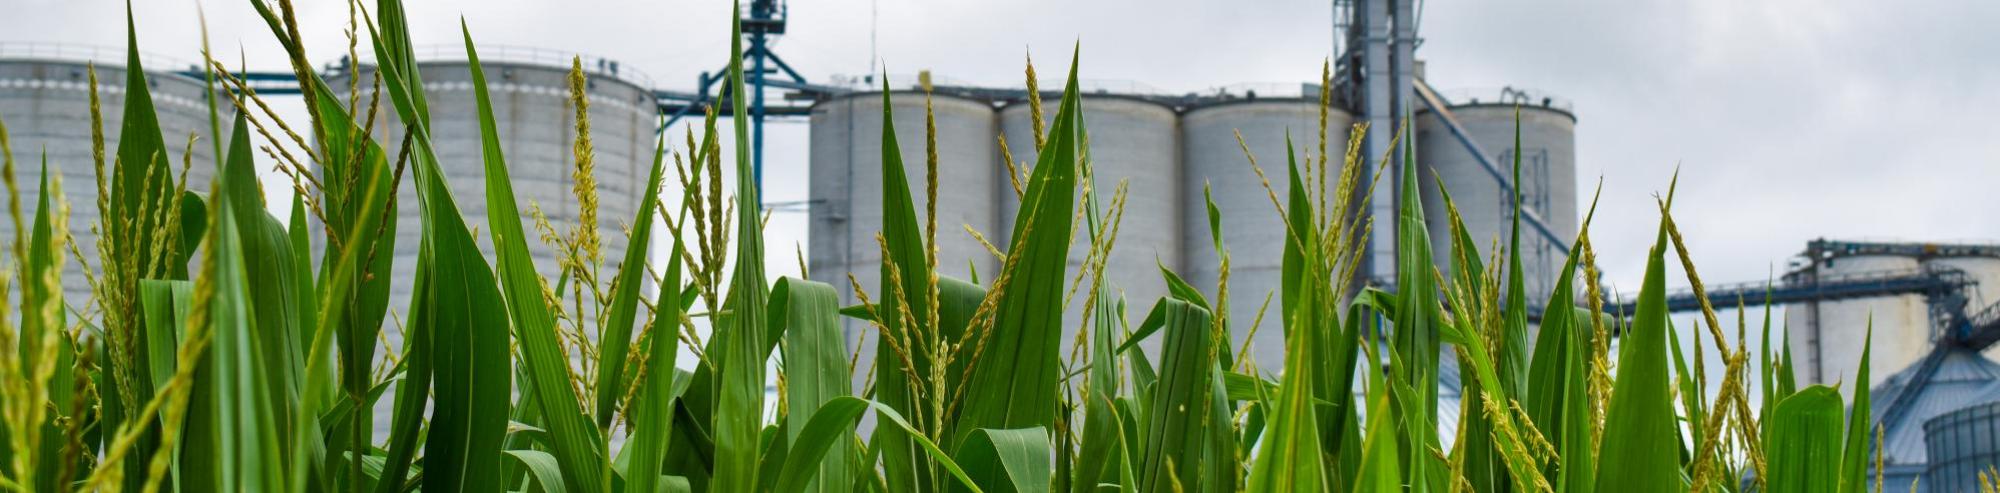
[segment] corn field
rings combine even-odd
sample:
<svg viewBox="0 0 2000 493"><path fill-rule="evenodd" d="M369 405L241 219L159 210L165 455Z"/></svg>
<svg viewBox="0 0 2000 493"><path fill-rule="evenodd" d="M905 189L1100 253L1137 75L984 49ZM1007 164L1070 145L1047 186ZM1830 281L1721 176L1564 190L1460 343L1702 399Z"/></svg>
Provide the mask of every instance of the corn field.
<svg viewBox="0 0 2000 493"><path fill-rule="evenodd" d="M103 218L77 225L44 162L40 197L25 205L2 123L7 212L24 229L7 243L0 339L0 489L15 491L584 492L1020 491L1878 492L1867 388L1797 387L1787 350L1750 352L1746 332L1770 333L1772 319L1723 321L1705 304L1692 343L1720 348L1721 362L1684 358L1665 309L1668 263L1678 262L1697 293L1703 285L1672 217L1672 185L1658 198L1659 226L1633 314L1604 314L1587 216L1552 293L1525 293L1519 254L1482 256L1481 243L1522 240L1471 238L1451 209L1452 237L1427 238L1419 190L1436 185L1410 156L1360 156L1357 145L1328 149L1341 135L1394 129L1326 128L1326 93L1316 138L1283 156L1248 156L1243 171L1262 178L1272 207L1227 214L1281 214L1285 238L1228 237L1214 202L1206 204L1222 281L1197 287L1162 267L1170 297L1124 300L1104 281L1128 191L1124 183L1094 183L1074 60L1051 125L1039 126L1046 103L1033 99L1037 160L1012 169L1022 206L1010 232L960 231L937 222L936 145L922 160L900 156L890 118L884 117L879 286L848 279L767 279L760 199L748 179L726 190L723 177L750 175L744 99L685 133L660 138L637 217L597 218L583 70L573 69L570 95L577 109L575 194L585 225L562 232L516 201L470 29L463 36L483 128L484 197L453 196L431 143L429 110L400 0L350 3L349 50L372 54L377 74L335 89L308 62L292 2L251 0L303 86L309 121L283 121L222 62L205 53L214 143L161 134L136 48L130 50L126 106L100 109L91 73L96 148L94 165ZM1282 289L1263 307L1228 306L1229 243L1284 240ZM939 276L939 235L974 235L1003 265L983 282ZM413 279L390 278L397 209L421 211L421 251ZM1353 284L1369 236L1396 235L1395 289ZM1465 398L1457 430L1439 430L1439 360L1446 350L1458 357ZM1283 332L1283 361L1253 361L1231 342L1258 329ZM191 146L214 145L219 167L211 190L188 190ZM1401 190L1393 225L1364 219L1375 186ZM860 320L881 349L869 359L844 346L843 321ZM630 225L623 258L605 260L598 222ZM62 299L66 263L83 262L92 299ZM562 255L560 272L536 272L528 242L540 240ZM99 231L99 256L86 258L70 240L74 227ZM124 112L116 149L105 149L100 111ZM274 163L292 189L263 190L257 162ZM467 224L460 201L484 201L488 224ZM391 283L412 283L408 307L387 307ZM404 129L399 143L369 134L379 119ZM909 166L925 166L924 197L911 193ZM1257 325L1231 327L1230 310L1255 310ZM291 201L288 219L267 213L267 196ZM1075 339L1062 337L1065 312L1083 315ZM843 307L834 284L851 284L861 303ZM740 56L728 70L733 94L745 87ZM1065 260L1072 243L1089 245L1080 269ZM1432 267L1433 248L1451 252L1456 269ZM1551 307L1530 325L1528 295ZM418 190L416 204L395 201L406 181ZM730 143L718 136L719 115L735 126ZM403 334L400 348L377 342L390 330ZM388 423L373 422L378 404L394 408Z"/></svg>

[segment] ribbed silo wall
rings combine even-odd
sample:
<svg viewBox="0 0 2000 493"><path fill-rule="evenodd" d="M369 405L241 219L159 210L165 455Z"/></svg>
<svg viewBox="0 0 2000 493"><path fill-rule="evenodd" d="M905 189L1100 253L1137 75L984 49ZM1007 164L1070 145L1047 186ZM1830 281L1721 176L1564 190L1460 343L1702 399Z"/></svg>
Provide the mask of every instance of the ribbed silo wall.
<svg viewBox="0 0 2000 493"><path fill-rule="evenodd" d="M1272 191L1282 198L1289 194L1285 169L1288 132L1302 161L1306 150L1316 147L1320 111L1317 101L1289 99L1266 99L1225 103L1195 108L1182 114L1182 221L1183 274L1190 283L1206 292L1215 291L1220 272L1218 258L1213 245L1206 208L1202 205L1204 184L1209 185L1222 216L1223 235L1232 259L1229 278L1230 320L1234 347L1242 345L1267 294L1272 303L1251 345L1250 356L1263 368L1275 368L1283 363L1283 332L1278 312L1286 225L1237 142L1237 132L1271 181ZM1345 149L1351 115L1332 109L1328 121L1329 149Z"/></svg>
<svg viewBox="0 0 2000 493"><path fill-rule="evenodd" d="M538 205L558 234L566 237L579 225L581 209L574 195L576 160L573 148L576 138L575 108L568 93L568 67L504 62L483 63L497 131L517 202L528 246L538 272L551 279L559 277L558 251L541 240L530 217L531 204ZM624 229L634 220L652 162L657 112L649 89L615 77L586 74L594 174L598 187L598 226L606 272L615 272L628 242ZM469 63L461 61L426 61L418 64L429 109L433 146L439 163L468 227L490 233L485 196L483 145ZM406 315L422 231L413 175L406 170L398 192L397 236L392 270L399 281L391 283L390 308ZM402 141L403 126L391 107L385 89L373 133L388 155L395 156ZM345 71L328 75L328 84L344 99L350 81ZM360 71L361 104L367 104L371 71ZM477 244L490 263L494 261L491 238L482 235ZM355 118L366 120L365 108Z"/></svg>
<svg viewBox="0 0 2000 493"><path fill-rule="evenodd" d="M1917 294L1786 305L1785 322L1796 363L1795 375L1802 384L1829 384L1839 381L1851 381L1857 373L1862 351L1872 345L1870 356L1871 386L1923 358L1931 348L1928 308L1923 297ZM1914 257L1894 255L1858 255L1822 260L1815 270L1801 275L1817 275L1822 282L1890 272L1910 273L1920 270L1920 261ZM1866 337L1872 318L1873 338Z"/></svg>
<svg viewBox="0 0 2000 493"><path fill-rule="evenodd" d="M875 238L883 228L883 94L865 91L816 103L810 117L809 196L813 203L809 219L809 277L835 285L845 304L859 301L846 277L851 273L874 302L880 300L881 247ZM986 101L938 93L932 98L936 124L939 178L937 212L938 274L970 281L973 267L984 285L998 275L999 261L963 230L968 225L1003 249L1007 233L995 225L1001 190L1011 193L998 164L994 107ZM924 225L927 178L924 97L920 92L893 92L890 111L920 229ZM874 337L861 337L866 324L843 318L850 347L860 341L864 356L873 354Z"/></svg>
<svg viewBox="0 0 2000 493"><path fill-rule="evenodd" d="M1087 134L1100 211L1109 215L1115 190L1121 181L1127 183L1127 197L1111 254L1105 265L1105 290L1125 298L1129 317L1138 318L1168 291L1158 266L1182 270L1183 210L1190 205L1181 181L1178 117L1171 107L1138 99L1114 96L1085 96L1081 98L1082 117ZM999 126L1018 165L1037 162L1031 108L1025 102L1015 102L999 112ZM1001 181L999 229L1011 232L1021 203L1003 174ZM1089 232L1079 228L1071 242L1067 268L1071 279L1083 272L1090 247ZM1065 313L1066 342L1082 324L1084 296L1089 288L1087 279ZM1044 109L1044 123L1051 125L1057 109L1051 100ZM1082 187L1078 188L1077 199L1082 200Z"/></svg>
<svg viewBox="0 0 2000 493"><path fill-rule="evenodd" d="M1580 218L1577 209L1575 170L1575 116L1563 110L1532 106L1520 107L1520 147L1515 147L1515 105L1473 104L1451 107L1451 111L1467 135L1483 149L1501 174L1510 178L1516 156L1520 157L1522 208L1536 212L1564 245L1551 243L1524 220L1522 227L1522 253L1524 284L1531 304L1545 304L1567 255L1566 245L1574 242ZM1481 262L1493 259L1495 239L1503 250L1509 243L1513 198L1432 110L1417 114L1414 124L1421 191L1435 264L1446 273L1455 266L1447 204L1435 183L1441 179L1473 242L1480 247Z"/></svg>
<svg viewBox="0 0 2000 493"><path fill-rule="evenodd" d="M40 167L45 154L51 175L60 175L62 192L70 207L68 226L74 244L91 263L88 267L96 272L103 269L92 227L99 220L96 173L93 155L88 82L88 62L77 60L46 59L0 59L0 118L5 120L16 164L16 179L23 192L23 215L29 217L40 196ZM183 153L191 150L192 161L187 170L187 190L207 195L216 166L205 82L173 73L153 72L146 79L168 154L162 158L176 172L183 166ZM122 66L98 64L96 68L104 136L107 174L116 166L116 154L122 129L127 92L127 72ZM74 258L68 258L63 276L65 297L71 305L83 307L91 293L80 266ZM0 238L14 239L12 219L0 214ZM218 116L225 133L233 114L224 100ZM191 134L200 136L191 148L187 142Z"/></svg>
<svg viewBox="0 0 2000 493"><path fill-rule="evenodd" d="M1928 468L1922 481L1929 491L1980 491L1981 476L2000 464L2000 403L1988 403L1971 406L1937 416L1923 423L1925 446L1929 460Z"/></svg>

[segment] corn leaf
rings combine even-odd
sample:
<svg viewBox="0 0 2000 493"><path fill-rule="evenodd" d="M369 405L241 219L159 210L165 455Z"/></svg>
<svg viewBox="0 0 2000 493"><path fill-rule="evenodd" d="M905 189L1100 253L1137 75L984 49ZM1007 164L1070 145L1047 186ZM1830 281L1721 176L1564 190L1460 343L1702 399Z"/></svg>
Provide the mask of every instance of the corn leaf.
<svg viewBox="0 0 2000 493"><path fill-rule="evenodd" d="M916 209L894 125L893 106L886 77L883 84L881 213L883 220L881 234L888 253L878 277L880 297L874 313L881 314L879 322L885 333L898 334L921 333L937 328L923 327L933 303L928 283L934 273L928 259L923 232L918 222ZM918 491L919 486L932 484L932 472L914 443L890 430L883 430L875 438L882 453L885 481L893 491ZM902 413L916 415L921 411L918 394L902 370L903 360L885 344L878 344L876 354L876 394L882 403ZM908 355L911 374L928 375L931 367L930 355L920 350ZM910 313L917 327L907 327L902 313ZM901 285L891 275L892 267L899 276Z"/></svg>
<svg viewBox="0 0 2000 493"><path fill-rule="evenodd" d="M528 252L520 220L521 215L505 161L485 77L468 29L462 29L478 111L483 146L487 213L506 307L512 316L515 338L530 376L544 422L553 437L552 455L562 464L568 489L579 491L603 491L610 475L603 437L583 413L580 400L569 384L569 364L561 350L553 316L542 298L543 285ZM440 250L439 254L459 255L477 251L469 246L463 249ZM504 399L493 408L504 412ZM504 322L480 327L505 327ZM448 339L437 337L441 347ZM744 243L755 243L747 234ZM744 203L756 204L753 196ZM442 387L444 372L438 373ZM440 370L449 366L439 362ZM754 316L738 316L746 320Z"/></svg>
<svg viewBox="0 0 2000 493"><path fill-rule="evenodd" d="M1142 439L1146 447L1138 477L1142 491L1164 491L1172 485L1208 491L1219 490L1233 478L1218 477L1218 472L1204 467L1207 461L1233 460L1233 457L1203 457L1213 436L1205 432L1212 423L1213 414L1224 410L1215 408L1213 400L1218 368L1217 354L1221 351L1208 311L1182 301L1163 298L1166 339L1162 349L1162 372L1149 413L1148 430Z"/></svg>
<svg viewBox="0 0 2000 493"><path fill-rule="evenodd" d="M1870 456L1875 446L1871 440L1874 430L1874 423L1870 416L1870 366L1872 345L1864 344L1854 383L1854 397L1847 420L1847 432L1840 472L1841 493L1859 493L1869 490L1868 473L1872 468ZM1863 340L1872 341L1872 317Z"/></svg>
<svg viewBox="0 0 2000 493"><path fill-rule="evenodd" d="M965 410L958 424L960 437L978 429L1054 428L1061 371L1058 358L1062 345L1061 328L1063 295L1076 194L1078 141L1084 132L1079 123L1080 95L1077 86L1077 59L1073 57L1064 99L1047 142L1032 173L1011 237L1010 258L1000 276L1009 278L997 307L985 355L971 371L971 386L982 391L967 394Z"/></svg>
<svg viewBox="0 0 2000 493"><path fill-rule="evenodd" d="M1584 493L1592 491L1596 464L1590 436L1591 413L1588 380L1590 348L1595 344L1593 331L1574 306L1576 270L1583 243L1578 242L1571 248L1546 304L1530 362L1524 404L1529 419L1555 448L1560 461L1548 460L1544 476L1557 491ZM1596 204L1595 198L1582 224L1587 229L1594 215Z"/></svg>
<svg viewBox="0 0 2000 493"><path fill-rule="evenodd" d="M1842 458L1842 403L1836 389L1815 385L1802 390L1778 403L1767 426L1764 442L1770 476L1765 481L1771 493L1794 493L1839 491L1844 473L1840 473Z"/></svg>
<svg viewBox="0 0 2000 493"><path fill-rule="evenodd" d="M627 491L644 492L657 491L660 487L662 464L674 425L673 402L675 395L674 369L679 349L679 338L671 335L678 332L685 307L679 303L683 262L669 262L655 305L659 311L655 315L647 342L647 352L638 400L629 412L633 413L633 431L623 452L629 453L630 463L639 465L637 471L628 466L626 477ZM677 236L669 254L677 256L683 254L683 244Z"/></svg>
<svg viewBox="0 0 2000 493"><path fill-rule="evenodd" d="M821 406L836 397L852 395L849 389L848 352L842 339L836 310L838 298L832 286L822 283L785 278L778 281L773 290L769 311L771 324L783 331L786 382L784 403L788 407L785 445L795 449L813 413ZM832 447L814 466L795 455L787 458L788 469L816 469L820 472L806 488L810 491L844 490L852 483L854 470L849 447ZM842 445L853 442L849 433L837 442Z"/></svg>
<svg viewBox="0 0 2000 493"><path fill-rule="evenodd" d="M1051 471L1048 465L1052 459L1047 430L1040 428L1003 430L981 429L972 433L955 455L970 477L985 490L994 492L1047 493L1050 489Z"/></svg>
<svg viewBox="0 0 2000 493"><path fill-rule="evenodd" d="M745 178L755 176L750 163L748 119L744 98L731 98L734 125L737 190L735 264L729 293L733 314L725 319L728 326L718 328L715 345L721 350L709 353L719 359L717 412L713 431L715 439L715 469L713 489L717 491L746 491L758 485L760 413L742 411L763 409L766 359L771 347L766 337L765 305L768 296L765 276L758 185L754 180ZM730 65L730 94L744 94L741 26L732 9L732 55Z"/></svg>
<svg viewBox="0 0 2000 493"><path fill-rule="evenodd" d="M1319 364L1315 349L1304 330L1287 334L1283 377L1274 405L1268 406L1269 418L1247 477L1248 492L1269 492L1323 491L1329 486L1322 467L1324 457L1320 443L1320 434L1310 378L1313 366ZM1370 449L1385 447L1393 454L1394 441L1384 445L1373 442L1392 438L1392 434L1381 431L1376 425L1388 415L1384 405L1369 412L1371 433L1367 435ZM1362 478L1379 477L1384 471L1371 471L1364 455ZM1382 484L1400 485L1400 481L1390 481Z"/></svg>
<svg viewBox="0 0 2000 493"><path fill-rule="evenodd" d="M1617 474L1601 474L1596 478L1595 489L1601 491L1616 490L1633 493L1679 491L1685 489L1681 467L1681 438L1677 429L1668 364L1667 323L1663 256L1666 248L1666 230L1663 222L1649 257L1635 315L1619 346L1618 369L1606 415L1597 460L1604 468L1617 468Z"/></svg>
<svg viewBox="0 0 2000 493"><path fill-rule="evenodd" d="M556 459L551 455L545 452L533 450L506 450L506 454L523 463L534 479L534 486L548 493L565 493L562 471Z"/></svg>
<svg viewBox="0 0 2000 493"><path fill-rule="evenodd" d="M210 374L215 389L214 398L218 415L220 483L224 491L288 491L285 437L280 433L271 375L267 375L271 359L283 355L264 351L260 339L268 336L257 325L256 313L261 307L250 305L251 294L241 230L235 213L214 214L207 247L212 261L205 266L206 287L214 293L208 308L214 331L210 349L215 369ZM244 193L244 184L231 184L235 177L224 174L216 202L217 208L228 212L236 201L256 201L259 197Z"/></svg>
<svg viewBox="0 0 2000 493"><path fill-rule="evenodd" d="M927 438L899 413L880 403L850 396L834 397L819 408L800 437L798 451L803 458L825 453L813 451L833 446L860 418L864 412L872 409L885 423L878 424L878 429L887 429L905 434L927 454L927 459L934 461L961 485L976 493L983 491L959 465L933 442ZM800 491L792 488L801 488L813 471L801 470L794 472L789 470L781 472L774 491Z"/></svg>
<svg viewBox="0 0 2000 493"><path fill-rule="evenodd" d="M1404 419L1398 420L1399 430L1406 441L1398 444L1398 450L1407 455L1405 476L1414 482L1420 482L1419 490L1442 488L1443 463L1428 451L1438 448L1437 429L1438 373L1441 343L1438 327L1442 325L1433 273L1430 267L1432 256L1420 195L1418 173L1410 146L1403 146L1405 150L1401 176L1401 199L1395 231L1397 235L1397 311L1391 336L1392 355L1403 359L1395 385L1408 388L1415 394L1411 400L1394 399L1392 403Z"/></svg>
<svg viewBox="0 0 2000 493"><path fill-rule="evenodd" d="M596 377L597 389L596 415L598 428L605 430L610 429L614 412L620 399L626 394L624 386L627 382L626 357L630 347L633 326L637 315L640 292L644 283L651 233L657 201L653 199L660 196L665 140L657 141L644 193L640 197L639 211L632 223L624 259L620 264L614 282L605 331L600 337L598 354L601 359Z"/></svg>

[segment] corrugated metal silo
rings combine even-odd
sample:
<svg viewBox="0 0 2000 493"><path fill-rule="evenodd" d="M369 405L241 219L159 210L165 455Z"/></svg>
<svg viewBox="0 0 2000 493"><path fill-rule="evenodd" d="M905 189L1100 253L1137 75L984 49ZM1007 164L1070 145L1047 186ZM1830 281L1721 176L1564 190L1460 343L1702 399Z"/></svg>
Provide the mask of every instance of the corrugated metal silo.
<svg viewBox="0 0 2000 493"><path fill-rule="evenodd" d="M1872 387L1870 415L1883 434L1878 444L1884 466L1880 475L1886 483L1907 485L1927 473L1940 457L1949 462L1948 456L1963 456L1964 449L1941 451L1926 443L1942 436L1932 436L1926 430L1934 419L1960 409L2000 402L2000 364L1982 357L1975 351L1958 347L1946 347L1937 355L1938 364L1922 382L1917 381L1925 369L1922 365L1911 365L1886 377L1881 383ZM1956 488L1930 488L1931 478L1923 478L1915 491L1962 491Z"/></svg>
<svg viewBox="0 0 2000 493"><path fill-rule="evenodd" d="M1286 137L1289 131L1302 160L1306 150L1316 144L1319 113L1318 101L1271 98L1217 104L1188 110L1181 119L1184 168L1181 194L1186 204L1182 209L1183 275L1198 288L1212 292L1219 278L1219 266L1202 201L1204 182L1210 186L1223 218L1222 227L1232 258L1229 285L1230 319L1235 345L1241 345L1268 293L1272 302L1249 354L1261 368L1276 368L1282 365L1283 345L1279 306L1285 224L1246 158L1236 136L1238 131L1271 180L1272 189L1282 198L1290 192L1285 179ZM1328 114L1329 149L1344 149L1352 116L1337 109Z"/></svg>
<svg viewBox="0 0 2000 493"><path fill-rule="evenodd" d="M1514 104L1483 103L1458 105L1449 108L1467 134L1485 150L1502 175L1510 175L1516 155L1521 158L1521 207L1536 212L1565 244L1574 242L1579 220L1576 197L1574 115L1567 110L1542 106L1521 106L1519 125L1521 144L1517 150L1514 143L1516 125ZM1481 261L1492 259L1495 238L1502 249L1507 245L1512 218L1512 198L1433 111L1424 111L1416 115L1414 126L1422 194L1435 262L1447 273L1453 264L1448 209L1433 180L1442 178L1473 242L1481 247ZM1552 290L1567 255L1566 247L1549 242L1524 221L1522 228L1522 255L1524 280L1531 304L1542 304Z"/></svg>
<svg viewBox="0 0 2000 493"><path fill-rule="evenodd" d="M113 166L123 121L127 71L122 67L123 51L61 48L61 56L20 56L0 51L0 102L0 117L5 119L17 165L17 179L23 190L23 215L30 214L40 194L39 181L41 157L45 152L52 175L60 174L63 192L71 207L69 225L73 243L92 261L91 270L102 269L95 251L98 244L91 228L98 219L95 167L92 148L87 59L112 60L122 63L96 65L108 173ZM170 167L179 170L190 134L201 136L193 146L187 186L190 191L207 194L215 168L205 82L173 73L153 72L148 74L149 90L170 156L165 157ZM70 303L81 307L91 291L78 263L71 258L63 275L65 296ZM0 216L0 237L14 238L12 220ZM219 118L225 127L233 114L224 100ZM173 68L159 62L152 62L154 69Z"/></svg>
<svg viewBox="0 0 2000 493"><path fill-rule="evenodd" d="M1978 491L1981 483L1980 477L1990 469L2000 465L2000 402L1969 406L1937 416L1923 423L1925 445L1929 459L1928 469L1922 481L1929 491Z"/></svg>
<svg viewBox="0 0 2000 493"><path fill-rule="evenodd" d="M533 224L526 224L530 204L538 204L558 232L565 235L578 225L580 209L573 194L574 176L575 111L568 94L566 57L521 50L481 52L498 131L526 231L535 235ZM623 230L634 219L652 161L657 114L651 92L642 79L629 79L586 70L595 178L599 194L598 222L607 269L616 269L628 241ZM433 143L440 164L469 227L487 231L482 143L469 63L457 59L419 62L430 111ZM400 189L394 271L397 279L413 279L421 229L413 179L406 173ZM390 155L396 155L403 130L384 94L374 133ZM553 278L559 271L557 251L536 238L526 241L539 273ZM407 311L410 283L392 283L390 307L400 313ZM328 74L328 83L344 98L349 79L347 71ZM372 72L364 67L359 75L364 105ZM491 240L481 237L480 250L492 261ZM539 61L509 61L534 58L525 54L540 56Z"/></svg>
<svg viewBox="0 0 2000 493"><path fill-rule="evenodd" d="M841 96L815 104L810 119L810 198L813 202L809 223L809 277L836 285L845 304L858 301L845 277L851 273L871 295L876 295L882 255L875 236L882 230L882 130L884 110L881 92L863 92ZM937 209L939 274L969 280L974 267L984 284L997 275L999 262L985 248L963 231L968 224L1002 248L1006 232L995 225L1001 190L1011 190L999 168L994 109L988 101L939 93L934 96L940 181ZM896 91L890 111L920 225L924 220L926 173L925 113L923 93ZM844 318L851 347L863 325ZM872 342L859 349L872 355Z"/></svg>
<svg viewBox="0 0 2000 493"><path fill-rule="evenodd" d="M1795 375L1803 385L1853 380L1865 343L1872 344L1870 372L1873 385L1924 357L1932 346L1928 307L1920 294L1907 295L1787 305L1785 324L1797 363ZM1832 258L1795 276L1818 276L1820 283L1892 272L1911 273L1921 268L1917 258L1898 255L1857 255ZM1864 340L1872 318L1874 328L1872 341Z"/></svg>
<svg viewBox="0 0 2000 493"><path fill-rule="evenodd" d="M1114 96L1084 96L1081 101L1102 213L1109 214L1112 196L1120 180L1128 182L1127 200L1112 253L1106 264L1106 287L1124 295L1130 311L1144 311L1167 292L1158 265L1178 270L1182 269L1183 210L1189 203L1181 184L1177 116L1171 107L1137 98ZM1017 165L1036 162L1030 106L1023 101L1011 104L999 111L999 124ZM1020 204L1004 174L1001 180L999 231L1010 232ZM1082 272L1090 244L1088 232L1078 229L1069 254L1069 274L1072 278ZM1081 323L1083 301L1072 301L1065 313L1065 332L1072 336ZM1050 98L1044 108L1045 124L1052 124L1059 100ZM1079 286L1079 300L1088 286ZM1130 317L1143 317L1145 313L1131 313Z"/></svg>

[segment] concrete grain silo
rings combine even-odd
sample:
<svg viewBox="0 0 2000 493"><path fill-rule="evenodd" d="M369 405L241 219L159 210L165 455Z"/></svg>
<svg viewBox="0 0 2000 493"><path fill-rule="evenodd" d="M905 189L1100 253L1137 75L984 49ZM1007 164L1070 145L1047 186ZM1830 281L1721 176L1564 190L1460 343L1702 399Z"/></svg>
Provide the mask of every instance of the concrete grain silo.
<svg viewBox="0 0 2000 493"><path fill-rule="evenodd" d="M1220 272L1202 196L1204 183L1209 185L1222 216L1222 231L1232 258L1229 283L1230 320L1234 346L1240 347L1268 293L1272 302L1249 353L1259 367L1270 369L1282 367L1284 342L1280 310L1283 247L1287 228L1237 141L1237 132L1270 179L1272 190L1281 198L1290 193L1286 181L1286 138L1288 131L1302 161L1307 150L1316 147L1320 108L1316 100L1272 98L1228 102L1198 107L1184 113L1181 122L1184 165L1181 195L1185 203L1182 213L1183 276L1196 287L1210 293L1215 289ZM1336 108L1329 113L1329 150L1345 148L1352 116Z"/></svg>
<svg viewBox="0 0 2000 493"><path fill-rule="evenodd" d="M882 254L876 236L882 229L883 98L881 92L859 92L836 97L815 104L810 119L810 221L809 277L836 286L845 304L859 301L846 277L851 273L871 296L878 295ZM1008 233L996 224L1002 190L1011 195L998 158L994 108L987 100L938 93L933 96L940 175L937 210L939 274L970 281L973 268L984 285L998 275L999 261L963 230L970 225L1002 249ZM919 226L923 228L926 179L925 106L922 92L895 91L890 110ZM861 322L843 318L851 348L866 325ZM860 338L868 343L858 349L871 355L873 338Z"/></svg>
<svg viewBox="0 0 2000 493"><path fill-rule="evenodd" d="M1112 252L1106 264L1105 289L1126 299L1129 318L1140 318L1167 290L1158 266L1182 271L1183 211L1190 203L1182 184L1177 113L1166 105L1132 97L1087 95L1081 98L1082 118L1088 137L1101 214L1111 214L1112 197L1121 180L1128 185L1127 199ZM1031 111L1025 100L1009 104L999 112L1000 128L1017 163L1036 163ZM1089 233L1080 226L1072 241L1067 265L1071 278L1082 274L1090 247ZM1011 231L1021 203L1003 174L999 224L1001 231ZM1064 328L1069 335L1082 326L1083 300L1089 285L1083 284L1066 312ZM1052 126L1060 99L1045 97L1044 124Z"/></svg>
<svg viewBox="0 0 2000 493"><path fill-rule="evenodd" d="M1517 155L1521 164L1521 207L1537 213L1564 245L1549 242L1524 220L1522 226L1522 253L1524 282L1530 305L1544 304L1567 257L1566 246L1574 242L1580 219L1577 207L1574 128L1577 120L1568 110L1553 106L1531 105L1524 101L1520 109L1520 148L1515 147L1515 104L1486 102L1455 105L1450 110L1469 137L1490 155L1486 156L1501 174L1511 180L1512 167ZM1495 240L1502 250L1508 245L1513 209L1511 196L1433 111L1418 112L1414 122L1418 170L1434 261L1441 271L1448 272L1455 264L1451 244L1449 211L1435 183L1441 178L1459 212L1472 241L1480 247L1481 262L1493 260Z"/></svg>
<svg viewBox="0 0 2000 493"><path fill-rule="evenodd" d="M568 57L511 48L481 54L498 133L522 217L527 243L538 272L554 280L559 274L558 252L540 239L530 218L531 204L538 205L559 234L566 236L579 224L579 205L573 194L576 164L572 148L576 140L575 113L568 91ZM628 240L623 229L634 219L652 162L657 114L649 84L641 79L586 69L595 181L599 195L598 220L606 272L615 272ZM439 163L469 228L489 233L485 195L483 146L469 63L454 58L418 62L430 111L432 140ZM399 190L397 234L393 270L397 279L414 279L421 227L413 179L407 172ZM384 95L373 132L389 156L396 155L403 129ZM389 307L407 317L410 282L393 282ZM334 70L327 75L328 82L342 98L349 82L347 70ZM494 260L491 239L482 236L477 243L489 262ZM359 88L367 92L372 70L362 67Z"/></svg>
<svg viewBox="0 0 2000 493"><path fill-rule="evenodd" d="M123 50L99 50L79 47L34 45L39 50L0 50L0 118L5 120L17 168L15 179L22 188L23 216L30 215L41 194L38 178L43 155L52 175L60 175L63 194L70 205L69 229L73 243L90 262L92 271L102 271L93 226L99 219L88 84L89 60L100 61L96 66L108 174L115 165L128 91ZM147 74L148 87L169 156L163 158L171 169L180 170L184 153L191 150L192 160L187 172L187 190L207 195L216 168L205 81L176 74L156 71ZM91 291L75 258L65 258L64 292L69 304L84 307ZM0 216L0 238L14 239L12 219ZM225 133L233 113L224 100L219 117ZM150 62L151 69L186 69L163 62ZM200 136L193 146L188 146L189 135Z"/></svg>
<svg viewBox="0 0 2000 493"><path fill-rule="evenodd" d="M1915 363L1930 351L1932 345L1928 306L1921 294L1911 294L1833 301L1806 302L1786 306L1785 326L1796 362L1795 375L1801 385L1851 381L1856 374L1863 349L1872 345L1870 364L1871 386L1880 383L1894 373ZM1916 272L1922 267L1918 258L1904 255L1869 254L1827 258L1789 276L1787 282L1805 282L1812 279L1825 283L1865 276ZM1872 320L1875 330L1871 339L1865 337Z"/></svg>

